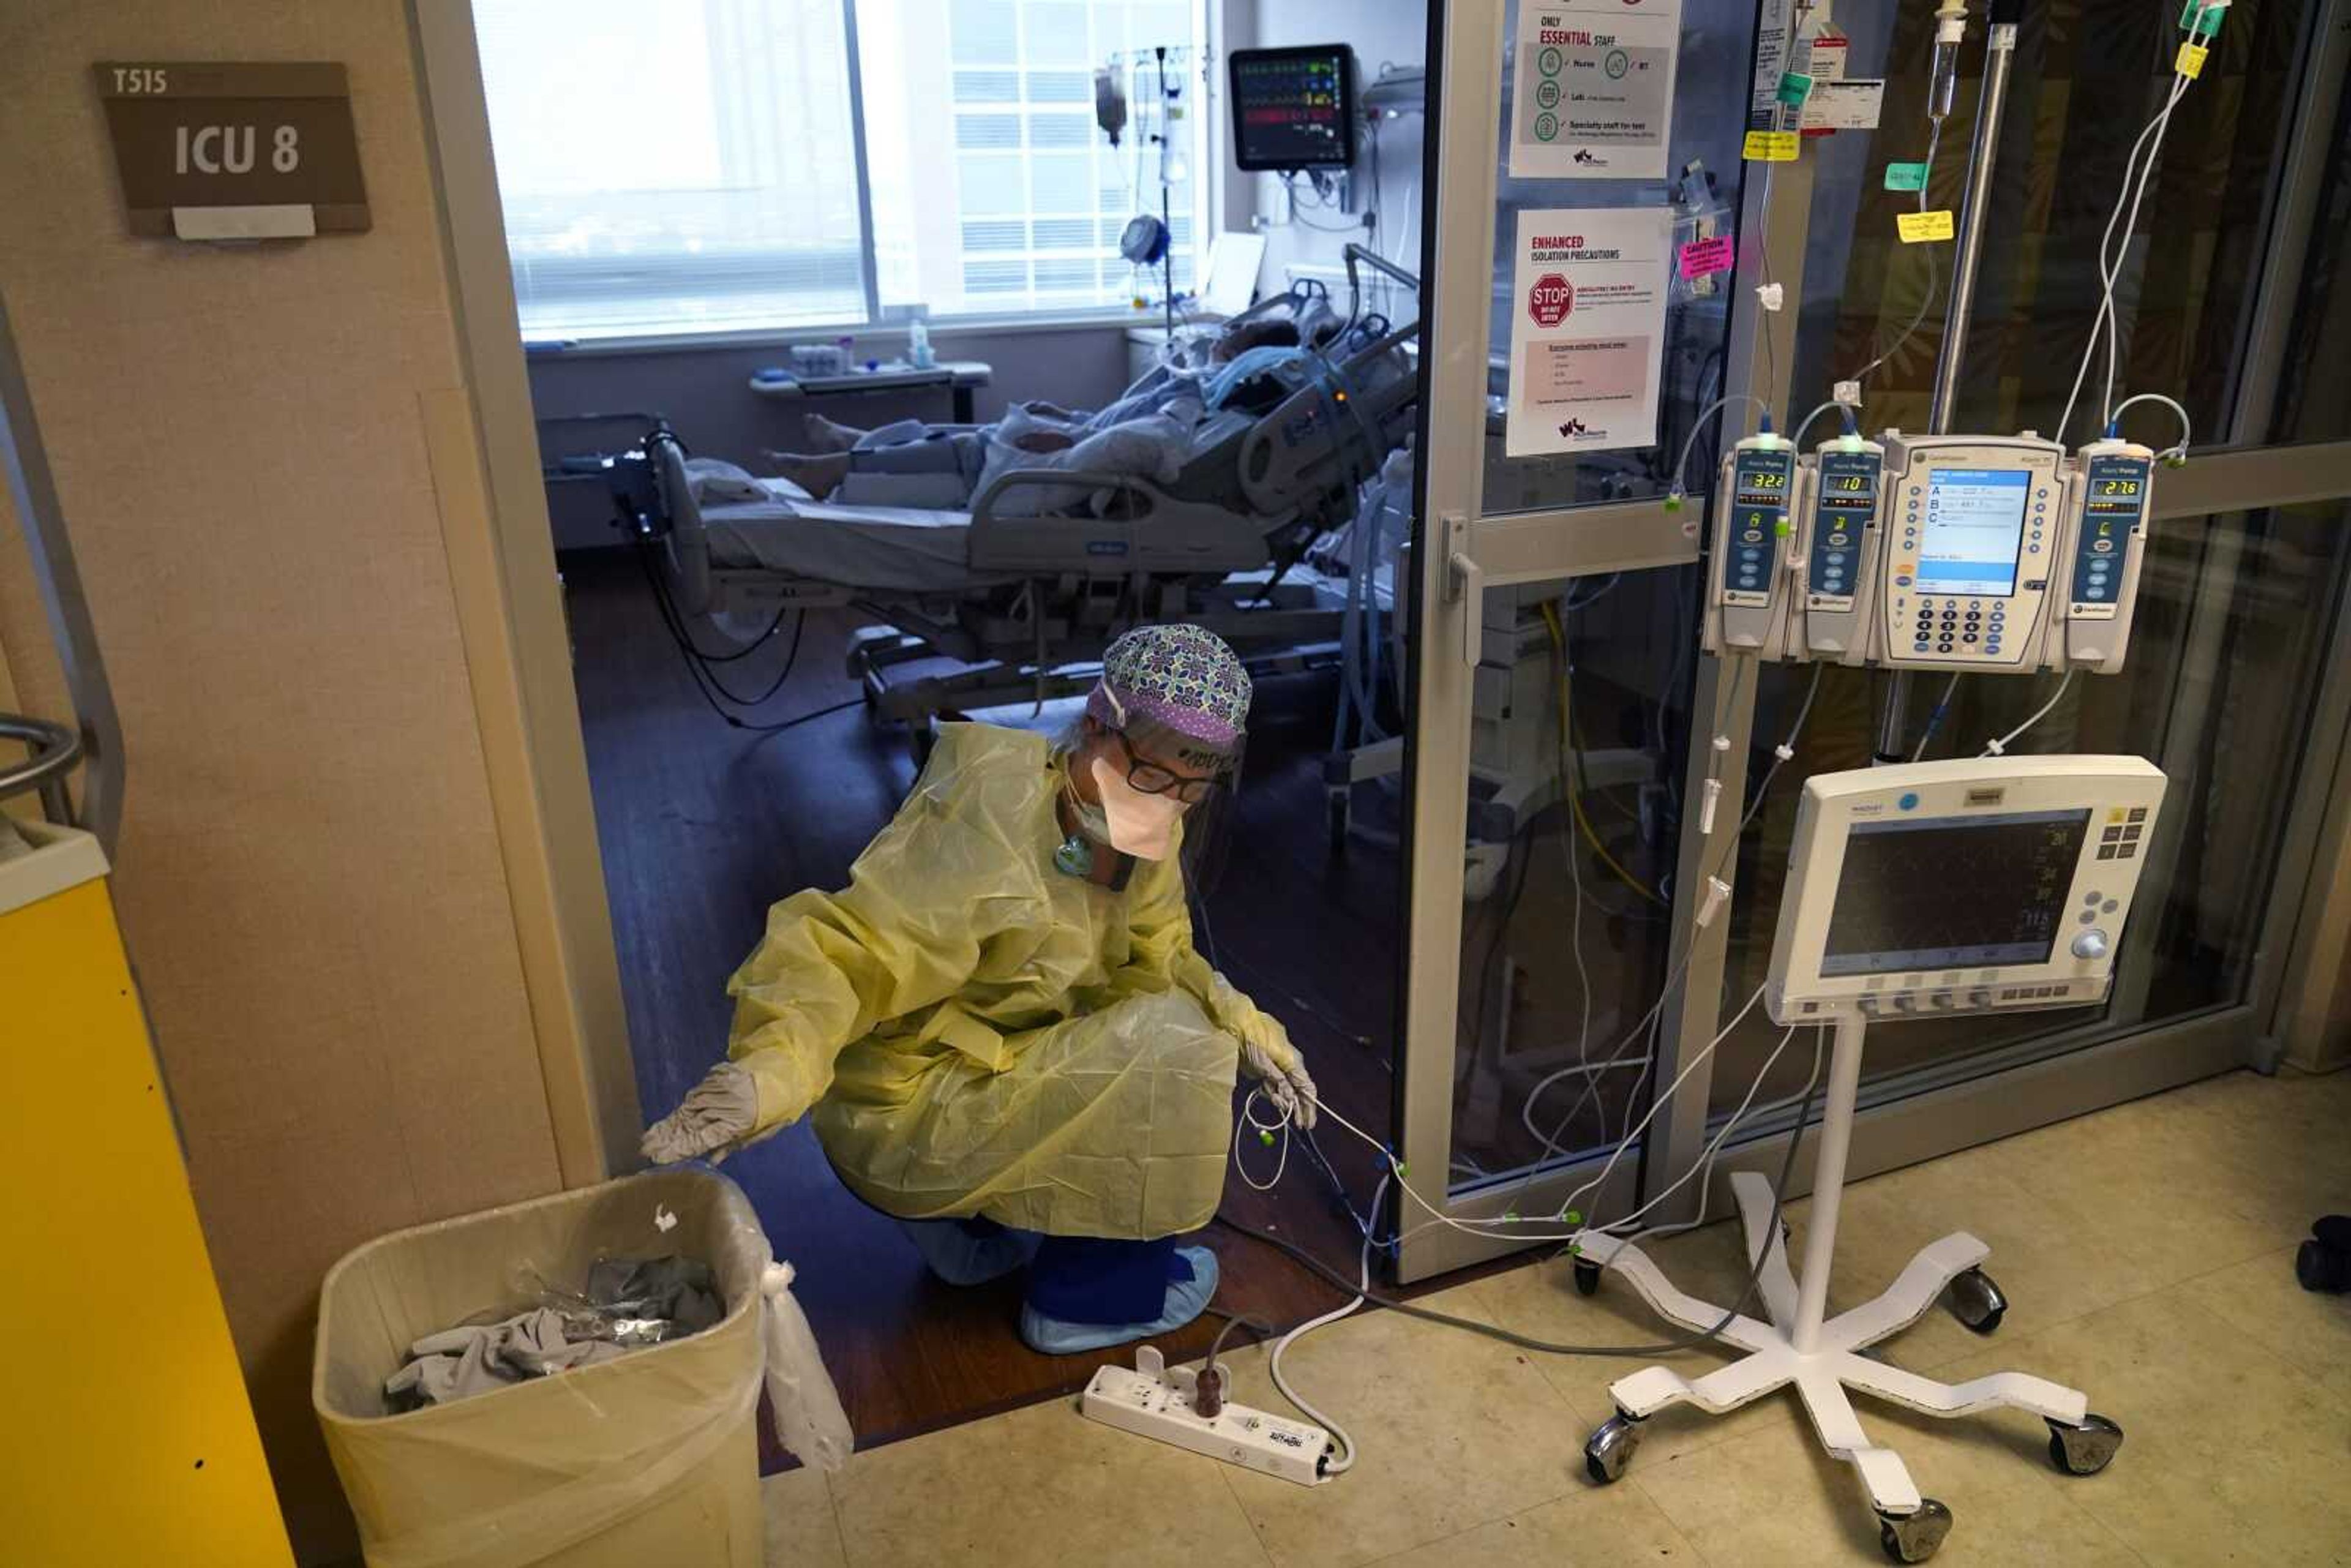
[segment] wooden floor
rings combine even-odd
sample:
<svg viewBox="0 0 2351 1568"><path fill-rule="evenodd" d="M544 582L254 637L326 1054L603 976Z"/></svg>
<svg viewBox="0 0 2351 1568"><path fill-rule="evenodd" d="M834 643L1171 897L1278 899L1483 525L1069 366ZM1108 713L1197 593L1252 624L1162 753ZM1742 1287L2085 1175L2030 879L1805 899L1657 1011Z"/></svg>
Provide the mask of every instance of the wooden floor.
<svg viewBox="0 0 2351 1568"><path fill-rule="evenodd" d="M728 727L696 696L632 555L601 551L563 560L590 768L641 1093L648 1119L666 1112L724 1051L729 1016L724 980L757 941L769 904L806 885L841 886L852 859L896 808L915 772L904 734L875 729L854 709L767 737ZM1360 1127L1390 1138L1401 908L1395 852L1360 839L1344 856L1330 852L1317 761L1332 724L1326 685L1308 677L1263 684L1228 864L1209 904L1208 941L1233 981L1286 1020L1327 1099ZM1018 1283L956 1291L932 1279L894 1224L841 1187L802 1124L725 1164L750 1196L778 1252L800 1270L797 1287L864 1447L1081 1387L1101 1358L1038 1356L1017 1338ZM1288 1175L1271 1194L1228 1180L1224 1213L1250 1225L1273 1228L1337 1264L1353 1260L1360 1241L1327 1180L1294 1154ZM1204 1235L1223 1266L1217 1305L1289 1324L1341 1299L1280 1254L1218 1227ZM857 695L841 664L849 621L813 614L790 681L758 716L772 723ZM1360 1206L1374 1190L1375 1155L1350 1136L1324 1134L1319 1144ZM780 646L726 667L721 675L736 692L759 693L776 675ZM1217 1325L1204 1321L1168 1348L1196 1354Z"/></svg>

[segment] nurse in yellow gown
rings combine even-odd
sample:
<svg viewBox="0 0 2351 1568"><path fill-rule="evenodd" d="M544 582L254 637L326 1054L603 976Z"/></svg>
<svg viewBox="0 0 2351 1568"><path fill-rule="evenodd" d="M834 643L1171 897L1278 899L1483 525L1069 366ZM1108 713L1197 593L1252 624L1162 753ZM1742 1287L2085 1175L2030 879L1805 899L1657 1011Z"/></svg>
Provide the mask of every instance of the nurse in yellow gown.
<svg viewBox="0 0 2351 1568"><path fill-rule="evenodd" d="M728 983L737 1006L728 1058L644 1137L648 1158L674 1161L758 1140L806 1114L841 1179L865 1201L900 1218L941 1276L968 1283L1029 1266L1023 1337L1051 1353L1096 1348L1175 1327L1203 1310L1215 1285L1214 1254L1176 1242L1213 1218L1222 1192L1237 1070L1261 1080L1270 1099L1311 1126L1314 1088L1287 1035L1194 950L1181 844L1230 789L1251 692L1246 672L1220 639L1190 625L1131 631L1112 645L1082 723L1062 742L984 725L948 725L907 801L854 864L848 890L794 894L770 909L766 937Z"/></svg>

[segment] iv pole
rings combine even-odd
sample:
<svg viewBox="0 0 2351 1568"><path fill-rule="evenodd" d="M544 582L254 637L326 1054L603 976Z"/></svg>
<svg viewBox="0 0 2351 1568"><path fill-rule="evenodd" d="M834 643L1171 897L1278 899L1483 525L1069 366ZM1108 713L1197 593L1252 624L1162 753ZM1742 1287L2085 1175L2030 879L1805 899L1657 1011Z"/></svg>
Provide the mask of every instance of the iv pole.
<svg viewBox="0 0 2351 1568"><path fill-rule="evenodd" d="M1931 397L1928 433L1948 434L1955 407L1989 204L2022 0L1991 0L1984 74L1971 139L1963 204L1957 227L1954 267ZM1905 762L1910 672L1890 671L1880 718L1874 759L1880 765ZM1964 25L1964 3L1952 3L1938 14ZM1949 85L1938 82L1934 89L1948 111Z"/></svg>

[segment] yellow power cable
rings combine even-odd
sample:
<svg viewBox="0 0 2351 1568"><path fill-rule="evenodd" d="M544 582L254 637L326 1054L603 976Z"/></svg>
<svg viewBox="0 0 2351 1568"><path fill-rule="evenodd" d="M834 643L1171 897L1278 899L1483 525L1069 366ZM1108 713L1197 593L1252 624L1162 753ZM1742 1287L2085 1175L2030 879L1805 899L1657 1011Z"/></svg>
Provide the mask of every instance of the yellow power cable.
<svg viewBox="0 0 2351 1568"><path fill-rule="evenodd" d="M1547 601L1541 607L1559 669L1558 706L1560 725L1559 735L1562 788L1575 823L1599 860L1621 880L1650 902L1665 908L1667 902L1629 872L1608 852L1593 828L1583 810L1576 777L1570 761L1570 687L1563 628L1555 605Z"/></svg>

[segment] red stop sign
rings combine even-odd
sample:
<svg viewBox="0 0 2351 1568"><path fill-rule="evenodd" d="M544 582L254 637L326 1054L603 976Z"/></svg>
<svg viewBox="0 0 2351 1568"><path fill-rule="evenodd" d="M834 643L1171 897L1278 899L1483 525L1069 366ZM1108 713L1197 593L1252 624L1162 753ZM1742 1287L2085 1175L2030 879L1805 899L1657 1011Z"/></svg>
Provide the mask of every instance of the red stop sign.
<svg viewBox="0 0 2351 1568"><path fill-rule="evenodd" d="M1529 315L1538 326L1547 329L1556 327L1571 313L1573 302L1573 290L1566 279L1556 273L1547 273L1539 277L1531 287L1528 301Z"/></svg>

